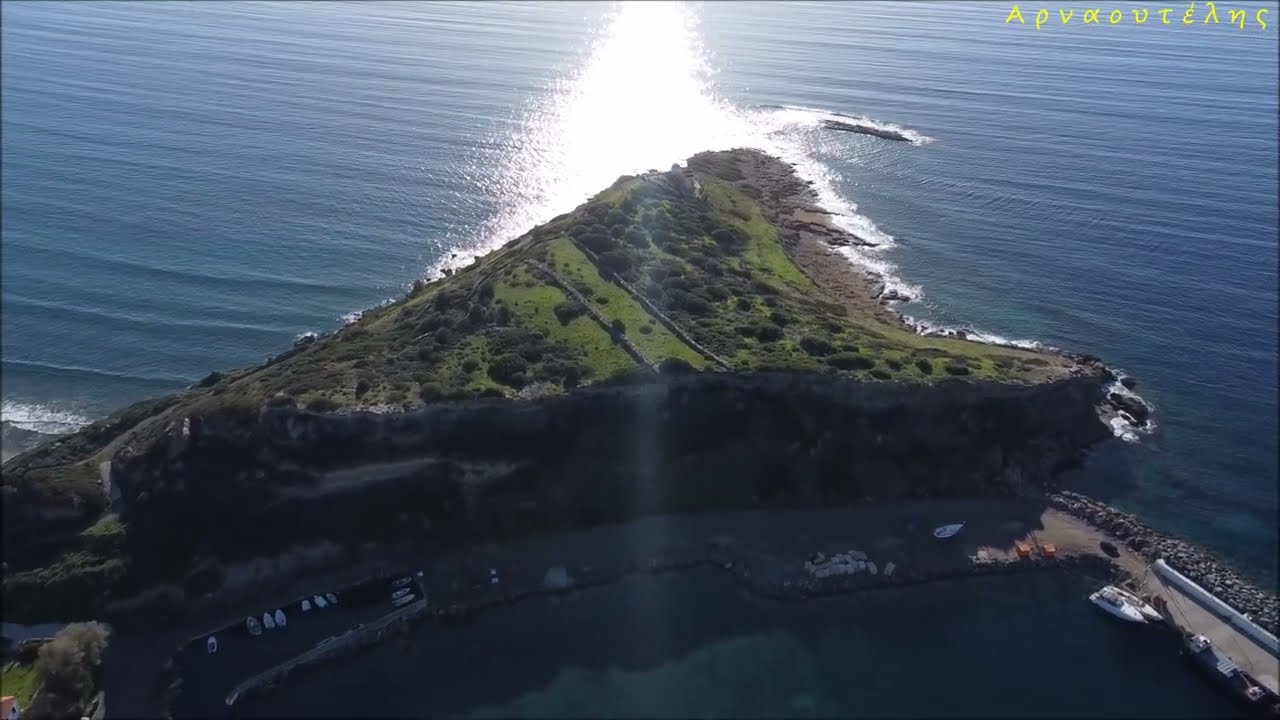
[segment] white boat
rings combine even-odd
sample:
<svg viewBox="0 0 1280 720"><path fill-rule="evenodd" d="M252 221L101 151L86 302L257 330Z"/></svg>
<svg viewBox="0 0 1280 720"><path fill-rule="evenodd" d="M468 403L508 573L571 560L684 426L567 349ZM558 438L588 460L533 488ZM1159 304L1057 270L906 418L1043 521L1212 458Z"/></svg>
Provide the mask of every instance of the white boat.
<svg viewBox="0 0 1280 720"><path fill-rule="evenodd" d="M311 610L311 602L307 599L302 599L300 606L302 612L307 612Z"/></svg>
<svg viewBox="0 0 1280 720"><path fill-rule="evenodd" d="M1094 604L1110 614L1125 621L1139 623L1146 623L1147 619L1139 609L1132 604L1112 586L1107 586L1090 595L1089 599Z"/></svg>
<svg viewBox="0 0 1280 720"><path fill-rule="evenodd" d="M412 594L408 594L395 599L392 602L392 606L399 607L405 605L414 600L414 596Z"/></svg>
<svg viewBox="0 0 1280 720"><path fill-rule="evenodd" d="M313 603L317 609L322 609L326 607L327 603L324 598L319 595L315 595L313 598Z"/></svg>
<svg viewBox="0 0 1280 720"><path fill-rule="evenodd" d="M264 612L262 619L262 624L264 628L268 630L275 629L275 624L274 620L272 616L269 612Z"/></svg>
<svg viewBox="0 0 1280 720"><path fill-rule="evenodd" d="M338 601L337 597L331 592L330 593L326 593L324 597L327 599L330 604L337 605Z"/></svg>
<svg viewBox="0 0 1280 720"><path fill-rule="evenodd" d="M402 587L409 584L413 579L409 577L403 577L393 581L392 586L395 587Z"/></svg>
<svg viewBox="0 0 1280 720"><path fill-rule="evenodd" d="M965 523L957 523L940 526L934 529L933 534L935 538L942 539L950 538L958 533L963 527Z"/></svg>
<svg viewBox="0 0 1280 720"><path fill-rule="evenodd" d="M207 651L210 654L215 654L218 649L218 644L215 636L209 636L206 641Z"/></svg>
<svg viewBox="0 0 1280 720"><path fill-rule="evenodd" d="M274 614L275 625L279 628L285 628L287 624L287 618L281 609L277 609Z"/></svg>
<svg viewBox="0 0 1280 720"><path fill-rule="evenodd" d="M1144 601L1138 596L1122 588L1113 586L1108 586L1127 601L1131 605L1137 609L1147 620L1155 622L1163 622L1163 617L1156 608Z"/></svg>
<svg viewBox="0 0 1280 720"><path fill-rule="evenodd" d="M391 595L392 600L396 600L410 594L411 590L408 588L403 588L394 591Z"/></svg>
<svg viewBox="0 0 1280 720"><path fill-rule="evenodd" d="M251 635L256 636L261 635L262 631L262 626L256 618L250 616L246 618L245 624L247 629Z"/></svg>

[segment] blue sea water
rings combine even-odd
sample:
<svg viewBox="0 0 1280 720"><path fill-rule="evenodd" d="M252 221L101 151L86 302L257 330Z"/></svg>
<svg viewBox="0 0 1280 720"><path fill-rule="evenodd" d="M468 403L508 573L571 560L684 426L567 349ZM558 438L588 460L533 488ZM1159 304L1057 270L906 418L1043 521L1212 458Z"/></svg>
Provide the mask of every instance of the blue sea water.
<svg viewBox="0 0 1280 720"><path fill-rule="evenodd" d="M1249 3L1248 26L1160 24L1081 25L1084 4L1066 27L1006 24L1003 3L714 3L683 7L593 4L9 2L0 6L3 34L3 393L5 421L44 431L66 429L125 403L187 385L214 369L254 364L305 331L333 329L343 316L397 295L415 279L488 248L575 205L621 173L666 166L700 149L753 144L782 153L812 179L845 221L885 247L852 260L880 270L915 298L901 310L917 320L1096 354L1141 379L1140 392L1157 407L1157 432L1094 461L1084 474L1150 523L1216 549L1261 580L1275 581L1277 535L1277 7ZM932 142L906 144L821 130L819 121L835 111L911 128ZM1258 7L1271 10L1265 31L1253 21Z"/></svg>

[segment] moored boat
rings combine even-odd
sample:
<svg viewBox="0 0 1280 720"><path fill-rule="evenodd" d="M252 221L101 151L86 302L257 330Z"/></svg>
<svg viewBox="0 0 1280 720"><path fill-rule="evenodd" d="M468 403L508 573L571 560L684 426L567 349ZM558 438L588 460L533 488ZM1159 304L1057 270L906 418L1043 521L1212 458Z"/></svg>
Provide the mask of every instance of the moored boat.
<svg viewBox="0 0 1280 720"><path fill-rule="evenodd" d="M1108 586L1127 601L1141 613L1148 621L1157 622L1161 622L1165 619L1157 609L1137 595L1119 587L1113 586Z"/></svg>
<svg viewBox="0 0 1280 720"><path fill-rule="evenodd" d="M950 538L958 533L963 527L965 523L956 523L940 526L934 529L933 534L935 538L942 539Z"/></svg>
<svg viewBox="0 0 1280 720"><path fill-rule="evenodd" d="M1133 605L1113 586L1106 586L1090 595L1089 599L1095 605L1115 617L1130 622L1145 624L1147 619L1141 611Z"/></svg>

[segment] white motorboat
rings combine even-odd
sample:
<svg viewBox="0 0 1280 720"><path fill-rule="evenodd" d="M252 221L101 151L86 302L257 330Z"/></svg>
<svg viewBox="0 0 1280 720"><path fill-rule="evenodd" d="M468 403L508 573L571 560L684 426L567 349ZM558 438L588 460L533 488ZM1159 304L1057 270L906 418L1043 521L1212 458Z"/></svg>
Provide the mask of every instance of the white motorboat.
<svg viewBox="0 0 1280 720"><path fill-rule="evenodd" d="M1108 586L1127 601L1130 605L1136 608L1148 621L1157 622L1162 622L1164 618L1156 608L1143 600L1137 595L1119 587L1112 586Z"/></svg>
<svg viewBox="0 0 1280 720"><path fill-rule="evenodd" d="M395 580L392 584L393 587L401 587L409 584L413 579L409 577L403 577Z"/></svg>
<svg viewBox="0 0 1280 720"><path fill-rule="evenodd" d="M325 597L330 604L334 605L338 604L338 600L336 596L331 592L325 593Z"/></svg>
<svg viewBox="0 0 1280 720"><path fill-rule="evenodd" d="M409 603L414 600L414 595L408 594L392 600L392 605L395 607L400 607Z"/></svg>
<svg viewBox="0 0 1280 720"><path fill-rule="evenodd" d="M215 654L218 649L218 644L215 636L209 636L206 641L207 651L210 654Z"/></svg>
<svg viewBox="0 0 1280 720"><path fill-rule="evenodd" d="M965 523L957 523L940 526L934 529L933 534L935 538L942 539L950 538L958 533L963 527Z"/></svg>
<svg viewBox="0 0 1280 720"><path fill-rule="evenodd" d="M286 627L287 623L287 618L281 609L277 609L274 614L275 623L277 627L282 629Z"/></svg>
<svg viewBox="0 0 1280 720"><path fill-rule="evenodd" d="M326 607L327 603L323 597L317 594L318 595L313 596L313 602L314 606L318 609L322 609Z"/></svg>
<svg viewBox="0 0 1280 720"><path fill-rule="evenodd" d="M252 616L246 618L245 624L248 631L251 635L256 636L261 635L262 631L262 627L258 620Z"/></svg>
<svg viewBox="0 0 1280 720"><path fill-rule="evenodd" d="M307 599L303 599L300 604L301 610L303 612L307 612L311 610L311 602Z"/></svg>
<svg viewBox="0 0 1280 720"><path fill-rule="evenodd" d="M262 618L262 624L264 628L268 630L275 629L275 623L273 618L270 612L264 612Z"/></svg>
<svg viewBox="0 0 1280 720"><path fill-rule="evenodd" d="M1147 619L1139 609L1132 604L1112 586L1107 586L1090 595L1089 599L1094 604L1110 614L1125 621L1139 623L1146 623Z"/></svg>
<svg viewBox="0 0 1280 720"><path fill-rule="evenodd" d="M396 600L406 596L411 593L411 588L403 588L394 591L391 595L391 600Z"/></svg>

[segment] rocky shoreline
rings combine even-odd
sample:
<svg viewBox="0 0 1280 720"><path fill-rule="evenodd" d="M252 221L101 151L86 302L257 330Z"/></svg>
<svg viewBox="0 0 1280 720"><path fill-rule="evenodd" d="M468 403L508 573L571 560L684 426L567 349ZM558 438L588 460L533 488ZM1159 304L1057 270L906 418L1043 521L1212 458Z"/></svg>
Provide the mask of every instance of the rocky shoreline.
<svg viewBox="0 0 1280 720"><path fill-rule="evenodd" d="M1277 632L1280 601L1275 592L1267 592L1242 577L1223 561L1187 542L1152 529L1132 514L1115 509L1097 500L1075 492L1064 491L1045 495L1050 505L1112 535L1151 563L1160 558L1240 612L1250 615L1254 622L1273 634Z"/></svg>

